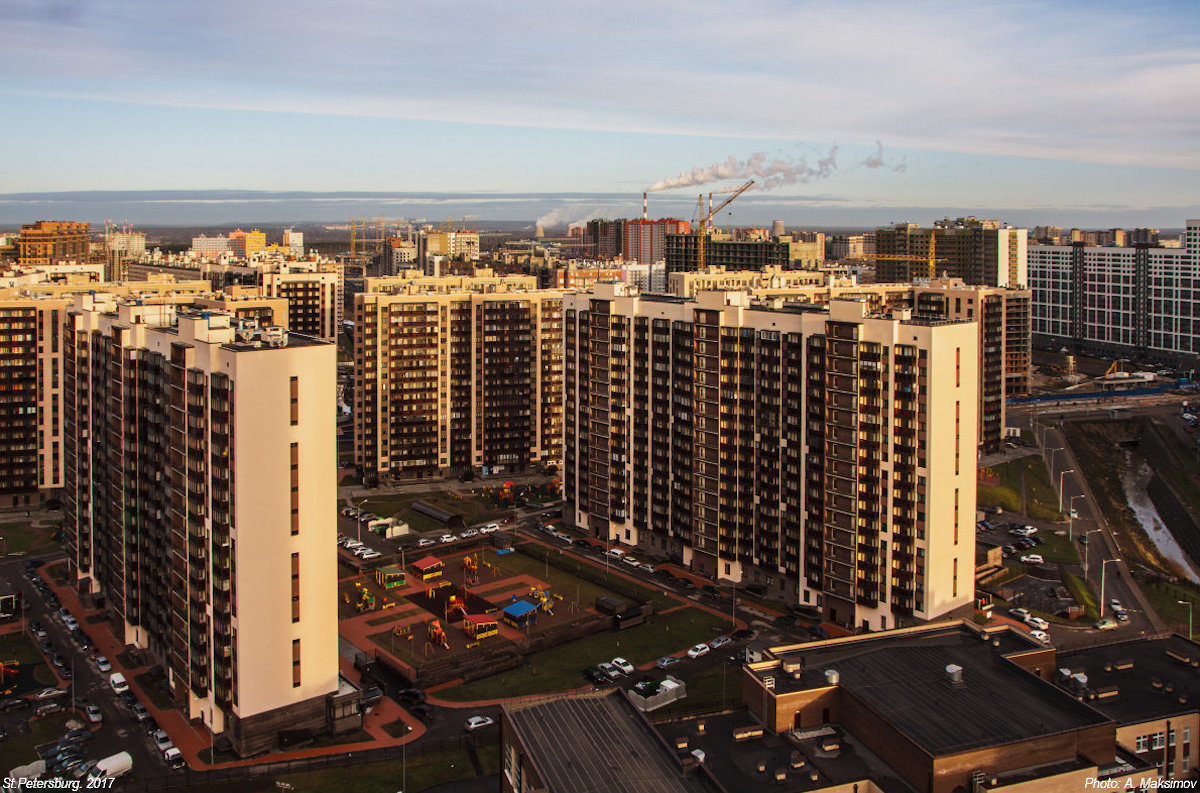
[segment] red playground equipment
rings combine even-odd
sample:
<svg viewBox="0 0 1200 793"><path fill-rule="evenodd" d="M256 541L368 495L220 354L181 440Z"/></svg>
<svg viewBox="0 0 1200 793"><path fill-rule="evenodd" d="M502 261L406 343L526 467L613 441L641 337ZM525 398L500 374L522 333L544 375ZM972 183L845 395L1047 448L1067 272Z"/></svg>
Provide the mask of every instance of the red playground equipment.
<svg viewBox="0 0 1200 793"><path fill-rule="evenodd" d="M466 555L463 559L464 576L467 583L471 584L478 583L479 579L478 565L473 557Z"/></svg>
<svg viewBox="0 0 1200 793"><path fill-rule="evenodd" d="M445 611L445 621L449 623L457 619L464 618L468 615L464 600L457 595L452 594L446 602Z"/></svg>
<svg viewBox="0 0 1200 793"><path fill-rule="evenodd" d="M427 630L427 641L432 644L442 646L446 649L449 649L446 633L439 620L433 619L428 623Z"/></svg>

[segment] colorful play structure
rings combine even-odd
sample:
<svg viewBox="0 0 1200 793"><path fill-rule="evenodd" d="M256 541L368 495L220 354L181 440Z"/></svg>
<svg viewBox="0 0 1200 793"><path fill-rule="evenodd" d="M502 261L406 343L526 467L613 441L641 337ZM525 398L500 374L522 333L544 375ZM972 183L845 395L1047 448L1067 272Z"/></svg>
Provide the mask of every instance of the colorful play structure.
<svg viewBox="0 0 1200 793"><path fill-rule="evenodd" d="M498 635L499 631L498 621L495 617L488 615L475 614L465 616L463 628L468 637L477 643L483 639L493 636Z"/></svg>
<svg viewBox="0 0 1200 793"><path fill-rule="evenodd" d="M553 616L554 600L562 602L564 598L560 595L551 593L548 586L533 586L530 590L530 596L538 601L538 606L548 615Z"/></svg>
<svg viewBox="0 0 1200 793"><path fill-rule="evenodd" d="M398 566L387 566L379 568L375 572L375 578L378 585L387 590L403 587L406 583L406 575L402 568Z"/></svg>
<svg viewBox="0 0 1200 793"><path fill-rule="evenodd" d="M446 649L450 649L445 631L438 619L433 619L427 625L427 644L440 645Z"/></svg>
<svg viewBox="0 0 1200 793"><path fill-rule="evenodd" d="M464 599L459 597L458 595L452 594L447 601L445 607L445 621L449 623L461 617L465 619L467 616L467 611Z"/></svg>
<svg viewBox="0 0 1200 793"><path fill-rule="evenodd" d="M512 603L502 611L504 621L512 627L519 629L528 627L536 622L538 605L524 600L517 600L514 594Z"/></svg>
<svg viewBox="0 0 1200 793"><path fill-rule="evenodd" d="M427 556L411 564L422 581L429 581L442 575L444 567L443 562L435 557Z"/></svg>
<svg viewBox="0 0 1200 793"><path fill-rule="evenodd" d="M19 672L20 663L16 659L4 662L0 662L0 692L7 696L12 693L15 688L16 683Z"/></svg>
<svg viewBox="0 0 1200 793"><path fill-rule="evenodd" d="M355 587L358 592L357 600L352 599L350 592L344 592L343 597L345 603L353 605L356 610L361 614L374 609L376 603L374 594L360 582L355 582Z"/></svg>
<svg viewBox="0 0 1200 793"><path fill-rule="evenodd" d="M475 559L470 556L465 556L463 560L464 576L467 583L471 584L478 583L479 579L479 575L478 566Z"/></svg>

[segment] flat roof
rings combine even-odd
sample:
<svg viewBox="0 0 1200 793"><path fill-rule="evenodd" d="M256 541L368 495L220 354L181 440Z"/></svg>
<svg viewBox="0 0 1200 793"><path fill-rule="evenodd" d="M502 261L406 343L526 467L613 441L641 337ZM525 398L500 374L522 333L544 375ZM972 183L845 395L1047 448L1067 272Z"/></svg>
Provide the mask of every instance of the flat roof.
<svg viewBox="0 0 1200 793"><path fill-rule="evenodd" d="M627 791L641 793L716 793L703 771L685 775L679 762L638 711L628 701L622 691L612 689L601 692L571 695L502 707L502 716L510 724L550 793L604 793L610 791Z"/></svg>
<svg viewBox="0 0 1200 793"><path fill-rule="evenodd" d="M839 686L934 756L1035 738L1109 722L1109 718L1050 683L1031 674L1006 657L1012 653L1035 649L1030 641L1005 630L982 634L958 623L911 632L885 632L861 638L822 642L812 647L777 648L772 652L784 662L801 662L799 679L777 668L752 671L757 677L775 676L777 692L827 687L826 672L833 669L839 674ZM951 682L946 667L953 664L962 668L962 683Z"/></svg>
<svg viewBox="0 0 1200 793"><path fill-rule="evenodd" d="M536 610L537 606L527 601L519 600L506 607L503 611L506 615L513 617L520 617L532 611Z"/></svg>
<svg viewBox="0 0 1200 793"><path fill-rule="evenodd" d="M758 721L745 707L731 712L700 719L695 718L661 724L656 727L672 746L678 738L687 737L689 749L701 748L705 753L705 766L728 791L752 791L767 789L784 793L797 793L870 780L886 793L916 793L915 789L900 777L898 773L851 734L835 725L791 732L786 736L773 734L765 730L761 736L740 740L734 739L734 730L741 728L758 726ZM827 737L836 737L839 746L831 751L821 747ZM776 773L783 770L783 781L776 781ZM766 770L761 773L757 770L761 761ZM703 734L699 729L700 720L704 722Z"/></svg>
<svg viewBox="0 0 1200 793"><path fill-rule="evenodd" d="M1089 700L1090 704L1122 725L1132 724L1195 712L1200 708L1200 645L1177 634L1151 638L1141 638L1058 654L1058 667L1086 674L1088 690L1097 697Z"/></svg>

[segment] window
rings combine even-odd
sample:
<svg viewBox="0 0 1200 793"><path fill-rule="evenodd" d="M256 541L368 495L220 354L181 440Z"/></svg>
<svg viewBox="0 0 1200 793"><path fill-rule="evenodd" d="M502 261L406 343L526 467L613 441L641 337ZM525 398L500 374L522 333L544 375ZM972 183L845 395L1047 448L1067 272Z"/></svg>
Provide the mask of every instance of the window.
<svg viewBox="0 0 1200 793"><path fill-rule="evenodd" d="M291 463L291 534L296 536L299 532L299 460L298 443L291 443L290 447Z"/></svg>
<svg viewBox="0 0 1200 793"><path fill-rule="evenodd" d="M293 687L299 687L301 683L300 648L300 639L294 639L292 642L292 647Z"/></svg>
<svg viewBox="0 0 1200 793"><path fill-rule="evenodd" d="M954 557L952 567L952 597L957 597L958 579L958 559Z"/></svg>
<svg viewBox="0 0 1200 793"><path fill-rule="evenodd" d="M1157 732L1150 736L1151 740L1151 749L1163 749L1165 746L1165 734L1162 732Z"/></svg>
<svg viewBox="0 0 1200 793"><path fill-rule="evenodd" d="M291 590L292 612L292 620L294 623L299 621L300 617L300 587L299 580L300 576L299 553L291 553Z"/></svg>
<svg viewBox="0 0 1200 793"><path fill-rule="evenodd" d="M290 379L290 421L291 425L298 425L298 396L299 392L298 383L298 377L292 376Z"/></svg>

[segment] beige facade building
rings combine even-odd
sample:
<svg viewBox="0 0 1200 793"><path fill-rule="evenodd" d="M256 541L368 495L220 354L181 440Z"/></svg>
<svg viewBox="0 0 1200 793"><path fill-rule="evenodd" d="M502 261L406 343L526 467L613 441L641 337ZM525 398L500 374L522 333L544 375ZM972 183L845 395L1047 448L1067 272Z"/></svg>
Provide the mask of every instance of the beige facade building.
<svg viewBox="0 0 1200 793"><path fill-rule="evenodd" d="M295 332L329 341L335 340L341 324L343 300L342 276L339 268L331 267L313 271L306 271L289 268L287 272L263 272L261 276L261 291L267 297L286 299L288 306L288 328Z"/></svg>
<svg viewBox="0 0 1200 793"><path fill-rule="evenodd" d="M472 282L449 276L441 284L422 278L406 283L401 279L368 279L369 291L355 295L355 459L366 478L419 478L455 470L521 471L542 464L558 464L562 455L562 292L519 288L517 284L532 286L532 279L482 277Z"/></svg>
<svg viewBox="0 0 1200 793"><path fill-rule="evenodd" d="M1 278L0 285L0 457L6 464L0 467L0 506L28 506L41 504L60 495L64 474L63 434L63 355L61 339L67 313L75 295L99 289L133 297L147 303L163 302L184 303L209 290L208 282L176 282L168 280L117 285L93 282L94 271L60 273L55 265L8 279Z"/></svg>
<svg viewBox="0 0 1200 793"><path fill-rule="evenodd" d="M245 333L227 315L124 302L98 293L76 297L63 337L66 456L65 540L70 575L82 593L101 597L123 624L123 642L148 650L165 669L179 709L227 737L236 752L251 756L278 744L279 731L325 731L338 710L337 610L335 536L335 346L275 328Z"/></svg>
<svg viewBox="0 0 1200 793"><path fill-rule="evenodd" d="M972 596L978 392L978 335L974 323L915 317L906 309L875 316L864 302L835 300L824 308L754 306L745 292L705 292L692 299L632 294L621 284L598 284L594 292L563 297L565 346L564 475L565 515L591 535L676 558L700 575L764 588L771 596L820 607L828 621L880 630L908 620L927 620L970 606Z"/></svg>
<svg viewBox="0 0 1200 793"><path fill-rule="evenodd" d="M702 291L741 290L791 290L807 287L818 287L827 283L830 278L829 274L804 270L787 270L779 266L768 266L758 270L729 270L720 266L707 267L704 272L686 271L669 272L667 276L668 291L675 296L690 298Z"/></svg>

